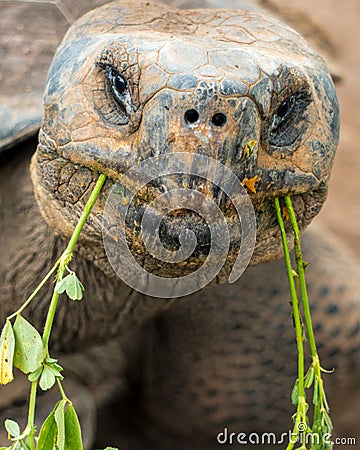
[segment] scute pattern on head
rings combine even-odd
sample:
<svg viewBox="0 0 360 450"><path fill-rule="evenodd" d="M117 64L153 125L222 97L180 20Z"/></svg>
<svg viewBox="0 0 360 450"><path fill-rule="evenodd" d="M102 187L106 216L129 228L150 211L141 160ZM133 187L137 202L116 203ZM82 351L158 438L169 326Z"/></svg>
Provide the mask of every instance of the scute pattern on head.
<svg viewBox="0 0 360 450"><path fill-rule="evenodd" d="M146 2L137 2L133 5L119 1L90 12L70 28L51 65L44 100L45 112L38 150L33 163L33 175L40 207L47 221L61 233L68 233L69 225L79 213L82 201L74 205L67 202L60 209L58 192L63 166L70 163L104 173L115 180L136 163L150 157L171 152L203 153L228 166L249 189L257 215L258 225L258 243L252 263L275 258L281 252L274 240L276 231L271 205L272 196L291 192L295 197L295 207L312 212L303 214L301 226L306 226L320 208L326 196L328 179L338 139L338 105L331 79L323 60L297 33L277 20L255 12L223 10L202 10L182 11ZM113 80L120 76L128 91L126 102L117 97ZM174 181L159 180L158 188L166 191L174 185ZM250 140L256 142L251 154L243 151ZM211 187L209 195L221 204L222 200ZM190 121L188 111L196 111ZM233 246L241 236L235 235ZM48 173L58 173L50 179ZM61 183L67 185L66 178Z"/></svg>

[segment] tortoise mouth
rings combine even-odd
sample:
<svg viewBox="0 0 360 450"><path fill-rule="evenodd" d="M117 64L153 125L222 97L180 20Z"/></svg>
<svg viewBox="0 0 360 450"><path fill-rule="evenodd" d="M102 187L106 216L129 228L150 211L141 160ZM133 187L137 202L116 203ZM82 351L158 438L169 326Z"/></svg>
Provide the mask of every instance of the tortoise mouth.
<svg viewBox="0 0 360 450"><path fill-rule="evenodd" d="M167 251L177 253L181 247L181 235L187 230L195 235L196 245L191 255L183 261L165 262L156 258L144 243L144 230L142 226L142 218L145 210L158 195L176 182L179 188L179 180L174 178L167 187L160 183L146 186L129 208L126 220L126 242L131 253L139 264L149 272L162 277L182 277L193 272L203 265L209 254L212 244L208 218L186 208L176 208L163 216L158 230L160 243ZM35 193L41 213L51 228L62 236L70 236L98 177L98 171L85 166L74 164L40 143L38 149L33 158L31 170ZM326 198L327 186L323 183L304 192L275 191L271 192L249 193L255 211L256 223L256 242L250 266L282 257L280 234L273 202L273 197L287 194L291 194L300 229L304 229L319 211ZM106 202L117 179L109 177L101 193L90 217L83 230L79 243L82 254L92 260L107 274L114 274L105 253L103 241L103 215ZM222 283L227 281L232 268L238 256L242 237L241 222L229 198L222 196L210 183L205 190L203 184L201 189L214 198L225 219L230 239L227 257L222 269L213 282ZM197 189L202 184L200 179L192 179L192 188ZM287 232L291 233L291 226L285 221ZM189 180L183 177L182 182L185 186ZM114 209L113 214L118 214Z"/></svg>
<svg viewBox="0 0 360 450"><path fill-rule="evenodd" d="M142 226L142 216L146 205L141 205L136 211L136 218L130 213L126 221L126 238L128 247L138 264L145 268L148 272L161 277L183 277L191 274L204 264L211 252L213 257L221 259L223 255L224 249L218 240L214 239L211 230L222 227L217 221L207 222L205 218L193 211L184 209L176 210L162 218L157 232ZM273 197L268 197L255 209L256 225L256 243L250 262L250 266L280 258L284 255L281 246L279 228L273 203ZM239 256L244 231L240 220L236 212L232 211L225 214L225 219L229 237L226 260L216 279L217 283L227 282L235 262ZM299 227L302 231L311 221L321 207L320 203L314 204L314 198L319 198L324 194L318 190L302 194L293 194L292 199L295 211L299 220ZM155 240L158 235L160 247L173 255L169 260L160 259L161 252L154 253L143 241L148 233L147 242ZM186 247L191 245L189 233L195 238L195 244L189 257L176 261L177 255L187 253ZM292 235L292 229L289 222L285 220L286 231L289 237ZM118 243L118 237L115 231L112 237ZM156 220L156 213L152 219Z"/></svg>

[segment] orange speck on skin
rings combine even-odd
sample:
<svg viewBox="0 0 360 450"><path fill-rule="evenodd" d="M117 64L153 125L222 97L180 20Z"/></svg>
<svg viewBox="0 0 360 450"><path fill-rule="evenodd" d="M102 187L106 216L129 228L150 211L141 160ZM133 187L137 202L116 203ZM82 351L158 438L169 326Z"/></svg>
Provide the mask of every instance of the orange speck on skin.
<svg viewBox="0 0 360 450"><path fill-rule="evenodd" d="M259 177L257 175L249 179L245 177L242 181L242 183L241 184L247 188L250 191L254 193L256 193L255 183L259 180Z"/></svg>
<svg viewBox="0 0 360 450"><path fill-rule="evenodd" d="M285 220L289 221L290 219L288 209L284 206L282 209L282 216Z"/></svg>

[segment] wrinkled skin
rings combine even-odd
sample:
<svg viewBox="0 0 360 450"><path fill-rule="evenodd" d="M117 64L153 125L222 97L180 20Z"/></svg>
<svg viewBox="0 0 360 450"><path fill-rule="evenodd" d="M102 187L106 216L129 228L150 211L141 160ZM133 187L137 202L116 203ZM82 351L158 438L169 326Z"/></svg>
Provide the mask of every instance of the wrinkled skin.
<svg viewBox="0 0 360 450"><path fill-rule="evenodd" d="M236 432L265 431L283 432L290 428L291 407L289 397L295 376L295 347L283 261L261 264L281 256L280 238L272 207L273 196L291 193L302 230L310 222L323 205L338 139L339 115L335 91L323 60L296 33L278 21L255 12L203 11L182 12L142 2L118 2L84 16L69 31L50 68L44 99L44 116L37 150L32 159L31 174L37 205L31 191L28 167L31 151L18 155L2 166L0 192L6 192L0 244L12 249L0 268L7 300L1 302L1 314L8 315L36 283L35 276L22 276L18 269L31 261L32 273L40 276L62 249L100 172L110 177L84 230L73 266L86 286L86 302L60 304L54 335L54 349L68 353L82 351L64 360L68 372L88 386L88 395L79 390L80 403L89 396L102 405L121 391L121 405L113 413L119 448L150 449L216 449L216 435L226 427ZM179 300L150 299L133 291L114 275L102 247L101 216L110 187L134 164L151 156L179 152L206 154L228 166L246 186L246 180L255 179L254 189L248 189L257 217L257 243L250 268L235 286L223 286L234 257L230 254L216 286ZM355 282L360 273L345 256L338 256L335 265L332 255L341 253L337 246L324 242L320 233L310 237L306 249L314 269L309 271L310 296L314 299L314 322L325 367L337 367L337 373L329 382L331 403L338 435L354 435L355 426L344 412L356 417L358 405L357 382L359 372L360 306ZM169 248L176 249L176 237L182 228L200 228L199 251L190 263L201 264L208 241L202 220L185 210L168 218L164 241ZM148 202L145 194L136 205L128 229L134 250L139 250L149 270L164 274L167 268L158 264L138 246L139 234L134 222ZM210 183L204 190L235 223L231 246L235 254L240 237L234 214ZM200 188L201 179L159 179L150 190L155 195L174 186ZM30 307L29 316L41 326L48 294L44 293L39 305ZM90 417L93 412L91 404L83 415L87 442L91 442ZM113 81L121 73L127 85L123 93ZM96 445L110 444L111 434L108 429ZM258 142L251 154L244 150L249 140ZM182 275L184 266L174 265L173 274ZM19 241L18 236L28 236L30 247ZM19 223L16 233L10 228L12 222ZM39 218L38 207L46 221ZM129 190L132 185L122 179Z"/></svg>

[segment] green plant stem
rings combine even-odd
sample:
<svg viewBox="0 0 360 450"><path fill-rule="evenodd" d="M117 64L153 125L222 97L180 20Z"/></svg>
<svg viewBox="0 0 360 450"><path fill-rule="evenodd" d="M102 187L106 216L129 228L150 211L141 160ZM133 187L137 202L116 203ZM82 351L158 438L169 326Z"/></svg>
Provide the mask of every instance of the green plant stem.
<svg viewBox="0 0 360 450"><path fill-rule="evenodd" d="M312 358L318 360L318 356L312 322L307 291L305 276L305 264L303 259L302 254L300 239L300 234L299 229L296 218L291 199L289 196L285 196L285 203L289 214L290 222L292 226L294 234L294 241L295 257L297 265L297 272L299 276L299 281L303 308L304 318L306 326L309 342Z"/></svg>
<svg viewBox="0 0 360 450"><path fill-rule="evenodd" d="M38 380L32 382L31 386L30 397L28 415L28 421L27 428L29 429L30 445L30 450L35 450L34 436L35 432L35 428L34 424L35 416L36 396L37 392Z"/></svg>
<svg viewBox="0 0 360 450"><path fill-rule="evenodd" d="M68 397L67 397L62 385L62 384L59 378L57 378L57 382L59 390L63 400L65 400L69 403L72 403Z"/></svg>
<svg viewBox="0 0 360 450"><path fill-rule="evenodd" d="M104 174L100 174L93 190L86 204L83 212L75 228L68 244L65 250L59 259L59 268L57 276L57 280L61 280L66 272L66 265L68 264L72 257L73 252L82 230L87 219L106 180L106 176ZM54 290L47 316L42 339L48 355L48 346L52 327L59 297L59 293Z"/></svg>
<svg viewBox="0 0 360 450"><path fill-rule="evenodd" d="M60 262L60 260L58 260L52 268L47 274L44 278L39 284L33 292L23 304L19 309L9 316L8 317L9 321L10 320L15 317L23 311L39 292L42 288L47 282L49 280L56 270Z"/></svg>
<svg viewBox="0 0 360 450"><path fill-rule="evenodd" d="M303 333L300 314L298 297L295 284L289 248L288 246L285 228L281 212L280 202L278 198L275 198L275 207L280 230L284 253L286 267L290 290L292 307L295 326L296 339L298 355L298 417L301 417L302 412L306 406L306 400L304 382L304 358ZM298 435L297 423L301 420L297 418L294 425L294 435ZM290 442L286 450L291 450L294 446L296 442Z"/></svg>
<svg viewBox="0 0 360 450"><path fill-rule="evenodd" d="M48 346L52 327L56 311L58 301L59 297L59 293L54 290L47 315L42 338L44 346L46 350L46 355L48 355ZM62 272L62 275L65 270L65 268Z"/></svg>
<svg viewBox="0 0 360 450"><path fill-rule="evenodd" d="M106 176L101 173L86 204L83 212L75 228L68 244L65 250L49 272L39 284L33 292L19 309L7 318L9 320L22 312L34 298L58 268L56 279L58 282L64 275L67 269L67 265L70 261L75 247L78 241L81 232L91 212L101 190L106 180ZM28 414L28 421L26 429L29 440L30 450L35 450L35 445L34 436L36 431L35 426L35 412L38 380L31 383L31 387ZM47 356L49 354L48 349L49 341L53 323L59 298L59 293L54 289L46 319L42 339ZM62 398L70 402L65 393L59 380L57 380L59 388Z"/></svg>
<svg viewBox="0 0 360 450"><path fill-rule="evenodd" d="M11 320L23 311L36 296L58 268L59 270L57 277L58 279L60 274L63 275L62 269L66 266L71 259L73 251L78 240L79 236L86 221L93 207L102 187L106 180L106 176L101 173L98 179L82 214L76 226L69 242L65 250L48 273L46 275L36 288L19 309L6 318Z"/></svg>
<svg viewBox="0 0 360 450"><path fill-rule="evenodd" d="M38 287L23 306L21 310L22 311L55 271L59 266L57 277L57 279L62 278L66 271L66 266L71 259L74 249L84 225L106 180L106 176L101 173L90 196L86 204L83 212L76 226L69 242L64 252L51 270ZM48 346L53 323L59 298L59 293L54 290L47 315L42 338L44 346L46 350L46 355L48 355ZM28 427L31 430L30 439L31 450L35 450L35 446L33 436L36 399L38 380L37 380L32 383L29 406L28 421ZM59 388L63 398L67 398L60 383Z"/></svg>
<svg viewBox="0 0 360 450"><path fill-rule="evenodd" d="M100 174L98 179L92 192L86 204L83 212L74 230L67 247L60 258L60 270L65 267L67 263L71 260L71 256L79 238L81 232L89 215L104 184L106 180L106 176L104 174Z"/></svg>
<svg viewBox="0 0 360 450"><path fill-rule="evenodd" d="M277 214L277 218L280 226L282 242L284 250L285 261L289 284L295 325L297 348L299 353L298 358L299 389L299 393L304 395L304 360L303 333L300 315L299 305L294 278L289 249L287 242L286 233L281 213L280 203L278 198L275 198L275 205Z"/></svg>
<svg viewBox="0 0 360 450"><path fill-rule="evenodd" d="M299 278L300 289L304 315L310 349L312 357L312 364L314 368L314 376L319 386L318 391L318 400L314 406L314 416L313 429L318 422L319 418L327 415L331 424L328 414L329 410L326 400L323 380L321 374L322 370L318 353L313 329L305 277L305 269L306 265L304 262L301 249L300 236L299 228L297 222L291 199L289 196L285 196L285 202L289 215L290 222L292 226L294 234L294 241L295 257L297 266L297 270ZM320 429L313 430L321 434L322 430Z"/></svg>

